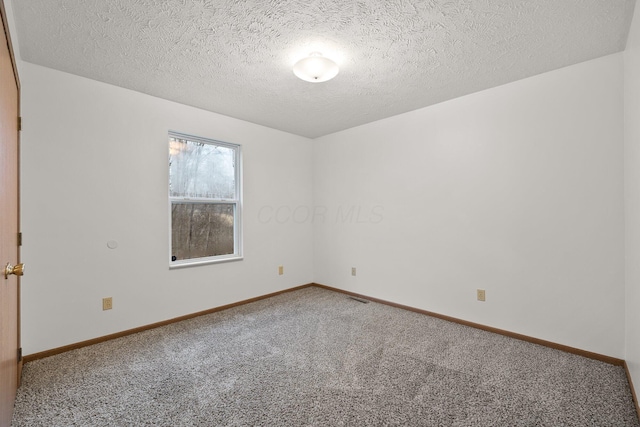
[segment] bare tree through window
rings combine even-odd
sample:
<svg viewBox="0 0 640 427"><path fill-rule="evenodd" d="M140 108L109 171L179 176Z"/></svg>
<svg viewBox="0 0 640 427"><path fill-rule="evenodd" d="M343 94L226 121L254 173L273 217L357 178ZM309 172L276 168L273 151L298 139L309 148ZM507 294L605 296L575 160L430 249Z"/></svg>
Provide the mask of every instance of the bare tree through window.
<svg viewBox="0 0 640 427"><path fill-rule="evenodd" d="M215 141L175 134L169 134L169 195L171 203L171 256L172 264L187 260L202 259L212 259L235 255L239 256L238 240L239 194L239 146Z"/></svg>

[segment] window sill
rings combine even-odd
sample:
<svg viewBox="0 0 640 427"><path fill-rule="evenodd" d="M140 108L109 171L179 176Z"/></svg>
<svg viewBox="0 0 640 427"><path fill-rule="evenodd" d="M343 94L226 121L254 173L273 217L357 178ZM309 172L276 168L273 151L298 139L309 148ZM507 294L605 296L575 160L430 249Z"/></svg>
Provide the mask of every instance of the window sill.
<svg viewBox="0 0 640 427"><path fill-rule="evenodd" d="M175 262L169 265L169 270L205 265L223 263L230 262L239 261L243 260L243 256L231 256L233 257L214 259L189 261L189 260Z"/></svg>

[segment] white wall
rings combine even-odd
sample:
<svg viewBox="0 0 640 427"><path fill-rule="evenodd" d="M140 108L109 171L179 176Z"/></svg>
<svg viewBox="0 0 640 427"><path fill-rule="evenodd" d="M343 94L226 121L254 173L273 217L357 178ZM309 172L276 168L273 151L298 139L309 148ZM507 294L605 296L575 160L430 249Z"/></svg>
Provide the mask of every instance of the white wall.
<svg viewBox="0 0 640 427"><path fill-rule="evenodd" d="M22 258L27 267L22 283L22 344L26 355L312 282L312 227L310 222L289 220L284 215L277 221L269 215L271 206L312 206L311 140L83 78L26 63L21 63L23 129L22 136L22 229L24 236ZM244 161L244 261L169 270L167 181L168 129L189 134L242 144ZM101 298L113 296L113 311L101 311ZM114 250L107 248L107 240L116 240L120 246ZM277 265L285 265L285 276L277 276Z"/></svg>
<svg viewBox="0 0 640 427"><path fill-rule="evenodd" d="M623 114L623 55L615 54L320 138L314 141L314 203L327 214L314 225L314 272L315 282L615 357L624 357ZM476 302L476 288L486 289L487 302ZM357 277L352 277L350 267L357 267Z"/></svg>
<svg viewBox="0 0 640 427"><path fill-rule="evenodd" d="M627 43L627 48L624 54L625 75L624 84L624 99L625 113L624 117L625 161L625 183L626 265L626 352L625 356L633 381L637 396L640 396L640 7L636 6L630 34Z"/></svg>

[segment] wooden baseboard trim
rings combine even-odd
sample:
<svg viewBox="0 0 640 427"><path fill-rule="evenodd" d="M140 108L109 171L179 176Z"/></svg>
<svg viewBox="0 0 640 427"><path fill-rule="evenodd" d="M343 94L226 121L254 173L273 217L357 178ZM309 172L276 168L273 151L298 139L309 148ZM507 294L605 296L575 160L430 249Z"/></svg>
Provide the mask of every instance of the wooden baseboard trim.
<svg viewBox="0 0 640 427"><path fill-rule="evenodd" d="M260 296L202 311L182 316L151 324L119 332L96 338L52 349L27 355L23 357L23 363L27 363L36 360L48 357L69 351L107 341L152 329L201 316L225 310L265 299L286 293L306 288L313 286L313 284L306 284Z"/></svg>
<svg viewBox="0 0 640 427"><path fill-rule="evenodd" d="M23 356L23 363L28 363L32 361L48 357L69 351L152 329L168 325L174 323L217 312L269 298L278 295L314 286L328 290L360 298L445 320L494 333L552 348L618 366L627 366L624 360L536 338L444 315L364 295L317 283L310 283L237 302L190 314L139 327L76 343ZM638 403L627 369L627 373L637 409Z"/></svg>
<svg viewBox="0 0 640 427"><path fill-rule="evenodd" d="M632 396L633 402L634 402L638 418L639 421L640 419L640 406L631 375L627 364L625 360L623 365L625 370L628 381Z"/></svg>
<svg viewBox="0 0 640 427"><path fill-rule="evenodd" d="M580 349L548 341L504 330L448 316L437 313L376 298L316 283L311 285L329 290L391 306L445 320L467 326L498 334L547 347L578 355L610 364L618 366L624 366L625 362L624 360Z"/></svg>

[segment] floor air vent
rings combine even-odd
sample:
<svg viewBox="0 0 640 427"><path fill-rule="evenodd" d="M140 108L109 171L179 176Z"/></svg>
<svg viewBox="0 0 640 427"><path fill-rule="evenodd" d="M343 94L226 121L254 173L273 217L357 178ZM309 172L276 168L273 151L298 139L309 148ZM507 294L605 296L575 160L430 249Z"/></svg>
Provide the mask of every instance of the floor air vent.
<svg viewBox="0 0 640 427"><path fill-rule="evenodd" d="M352 296L349 296L350 299L366 304L370 302L369 301L364 299Z"/></svg>

